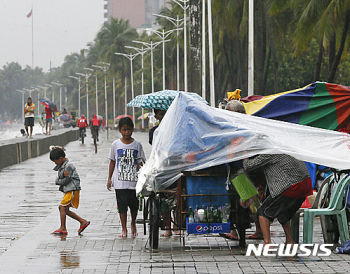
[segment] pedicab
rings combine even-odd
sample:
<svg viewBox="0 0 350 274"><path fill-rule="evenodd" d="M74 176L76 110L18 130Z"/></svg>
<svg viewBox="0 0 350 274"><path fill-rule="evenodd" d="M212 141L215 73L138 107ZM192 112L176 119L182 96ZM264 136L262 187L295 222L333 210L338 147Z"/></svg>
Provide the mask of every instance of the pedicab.
<svg viewBox="0 0 350 274"><path fill-rule="evenodd" d="M158 249L160 227L164 230L166 218L164 212L169 212L168 208L176 207L176 217L174 222L180 230L192 234L227 232L233 227L238 229L240 236L240 245L245 245L245 222L249 221L249 216L239 211L241 207L231 209L231 214L236 216L229 225L219 224L223 230L218 230L215 223L210 227L211 222L190 224L188 218L190 206L193 208L204 201L204 207L214 205L219 200L219 206L225 206L228 197L229 201L234 200L237 204L243 201L241 195L238 191L229 191L232 186L231 180L227 181L228 173L221 168L246 158L265 153L281 153L288 154L302 160L343 169L349 168L350 153L350 138L347 134L246 115L210 107L185 93L179 93L173 101L157 130L155 131L151 154L140 171L136 188L137 193L148 198L143 208L145 220L149 222L150 246ZM204 193L199 192L206 188L212 189ZM209 199L197 201L194 199ZM221 190L227 191L222 194Z"/></svg>

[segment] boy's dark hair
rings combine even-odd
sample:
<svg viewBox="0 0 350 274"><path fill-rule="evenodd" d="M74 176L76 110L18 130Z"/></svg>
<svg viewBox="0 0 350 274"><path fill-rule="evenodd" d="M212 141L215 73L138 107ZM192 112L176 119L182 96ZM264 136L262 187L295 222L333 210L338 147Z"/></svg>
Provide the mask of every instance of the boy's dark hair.
<svg viewBox="0 0 350 274"><path fill-rule="evenodd" d="M166 112L166 110L154 109L155 116L156 115L160 115L164 116Z"/></svg>
<svg viewBox="0 0 350 274"><path fill-rule="evenodd" d="M119 130L125 125L129 126L133 128L134 128L134 124L131 118L127 117L122 118L120 119L118 128Z"/></svg>
<svg viewBox="0 0 350 274"><path fill-rule="evenodd" d="M64 150L60 148L56 148L52 150L51 149L50 156L50 160L54 161L59 159L62 158L60 157L65 158L66 155L65 154Z"/></svg>

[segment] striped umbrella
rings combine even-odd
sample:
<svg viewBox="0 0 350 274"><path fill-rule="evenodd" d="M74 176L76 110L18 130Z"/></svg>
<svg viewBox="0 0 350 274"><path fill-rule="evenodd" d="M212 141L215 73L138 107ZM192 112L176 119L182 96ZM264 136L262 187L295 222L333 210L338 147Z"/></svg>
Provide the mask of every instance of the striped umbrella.
<svg viewBox="0 0 350 274"><path fill-rule="evenodd" d="M272 95L262 97L257 100L244 103L247 114L284 121L321 128L332 130L346 129L350 132L350 89L349 87L321 82L316 82L299 89L284 92ZM244 102L246 97L241 100Z"/></svg>
<svg viewBox="0 0 350 274"><path fill-rule="evenodd" d="M167 90L163 90L161 91L143 95L139 95L137 96L126 105L129 107L136 107L148 109L154 109L167 110L175 98L178 93L182 92L183 91ZM204 103L208 104L209 103L196 93L194 93L186 92L186 93Z"/></svg>

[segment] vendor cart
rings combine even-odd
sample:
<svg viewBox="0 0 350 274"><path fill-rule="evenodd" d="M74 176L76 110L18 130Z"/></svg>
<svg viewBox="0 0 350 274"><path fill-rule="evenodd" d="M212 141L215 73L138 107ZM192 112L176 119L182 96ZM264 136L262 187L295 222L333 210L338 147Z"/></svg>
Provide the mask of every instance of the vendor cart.
<svg viewBox="0 0 350 274"><path fill-rule="evenodd" d="M169 224L177 226L176 230L180 231L180 240L185 248L185 233L190 234L197 234L228 233L234 229L238 232L239 238L239 246L243 248L246 244L245 237L245 232L246 228L250 227L251 213L249 208L243 208L240 204L240 197L233 187L231 183L227 184L227 169L224 167L217 167L198 171L184 172L182 176L168 189L142 195L147 197L144 208L143 221L145 225L148 221L149 227L149 243L151 248L157 249L159 241L159 229L166 230L173 230ZM197 222L189 223L189 208L212 208L216 209L230 204L229 217L227 222L218 221L212 222Z"/></svg>

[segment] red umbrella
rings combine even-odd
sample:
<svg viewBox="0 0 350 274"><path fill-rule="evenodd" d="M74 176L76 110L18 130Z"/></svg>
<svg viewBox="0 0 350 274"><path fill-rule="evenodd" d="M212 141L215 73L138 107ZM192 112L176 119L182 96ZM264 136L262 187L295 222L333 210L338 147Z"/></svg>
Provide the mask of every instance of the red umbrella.
<svg viewBox="0 0 350 274"><path fill-rule="evenodd" d="M57 107L56 107L55 103L54 103L50 100L49 99L44 97L45 98L40 98L39 100L44 106L48 106L53 112L56 112L57 111Z"/></svg>
<svg viewBox="0 0 350 274"><path fill-rule="evenodd" d="M133 116L131 115L119 115L114 119L116 120L120 120L122 118L128 117L132 119L133 121Z"/></svg>

